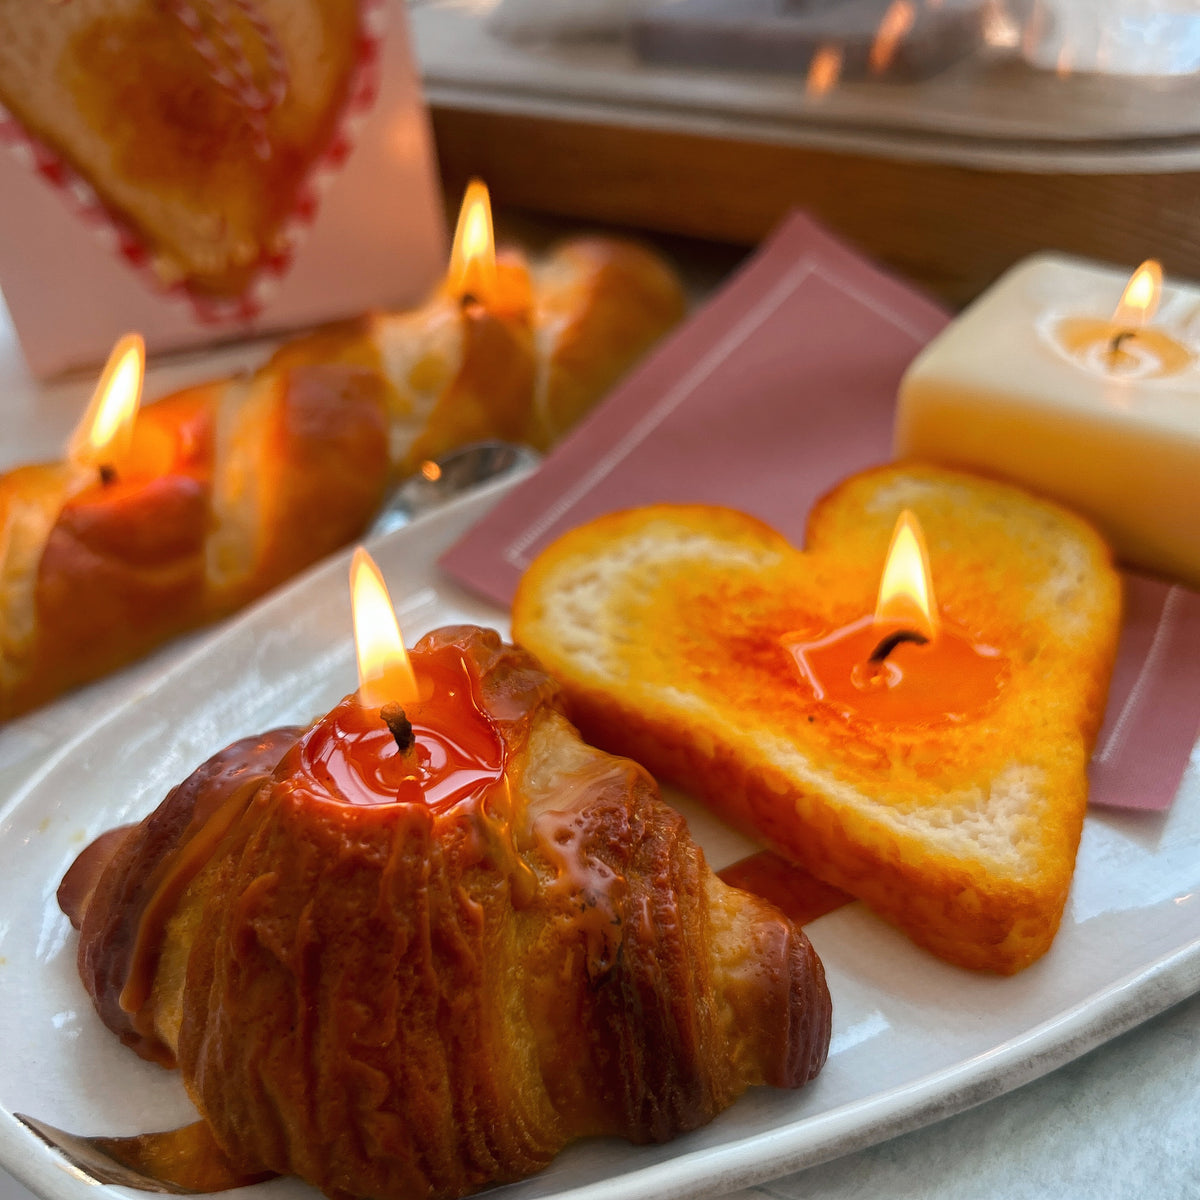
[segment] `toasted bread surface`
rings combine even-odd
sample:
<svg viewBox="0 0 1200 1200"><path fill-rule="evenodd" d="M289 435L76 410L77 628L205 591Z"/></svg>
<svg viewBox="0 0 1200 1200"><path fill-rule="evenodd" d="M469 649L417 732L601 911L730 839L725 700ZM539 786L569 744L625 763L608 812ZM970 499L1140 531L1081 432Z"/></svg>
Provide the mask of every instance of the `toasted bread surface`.
<svg viewBox="0 0 1200 1200"><path fill-rule="evenodd" d="M1049 948L1065 905L1086 803L1086 761L1101 719L1120 620L1120 584L1104 542L1083 521L1018 489L954 472L912 465L874 469L847 480L814 507L803 553L758 520L720 507L660 505L606 516L566 535L540 555L524 578L513 606L514 638L538 656L565 685L573 718L595 743L636 758L656 773L680 784L817 876L855 895L937 955L965 966L1012 973ZM786 635L820 636L872 613L893 522L904 507L914 510L926 532L935 586L944 618L1002 651L1006 679L995 701L960 722L883 723L832 708L804 682L784 642Z"/></svg>

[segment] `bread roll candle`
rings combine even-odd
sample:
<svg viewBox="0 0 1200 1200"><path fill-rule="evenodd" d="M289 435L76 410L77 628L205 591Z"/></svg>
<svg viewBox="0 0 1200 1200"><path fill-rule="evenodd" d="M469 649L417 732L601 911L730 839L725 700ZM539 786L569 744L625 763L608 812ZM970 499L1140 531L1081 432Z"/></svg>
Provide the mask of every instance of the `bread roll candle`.
<svg viewBox="0 0 1200 1200"><path fill-rule="evenodd" d="M403 337L413 339L411 351L430 350L442 337L459 341L459 368L440 391L420 431L406 453L401 469L410 473L422 461L438 457L467 442L493 437L514 441L525 440L529 396L534 386L536 352L532 323L532 289L529 268L524 256L512 251L497 257L489 193L483 181L473 180L464 193L445 282L414 319L403 322Z"/></svg>
<svg viewBox="0 0 1200 1200"><path fill-rule="evenodd" d="M62 462L21 466L0 476L0 719L7 719L136 658L178 633L229 613L361 533L382 500L390 474L381 381L369 372L347 365L304 365L201 385L140 408L141 340L132 337L119 344Z"/></svg>
<svg viewBox="0 0 1200 1200"><path fill-rule="evenodd" d="M447 276L425 303L409 311L373 313L292 339L251 375L215 379L140 409L127 448L74 446L69 460L0 475L0 721L146 653L174 633L234 611L326 554L361 536L391 483L468 442L499 438L547 449L682 315L686 301L678 278L657 255L628 242L596 238L570 240L534 266L520 253L495 251L486 187L468 188Z"/></svg>
<svg viewBox="0 0 1200 1200"><path fill-rule="evenodd" d="M168 421L163 412L138 421L145 352L137 334L119 340L100 379L93 400L70 439L65 462L21 467L0 479L0 624L6 631L0 666L0 716L30 705L59 689L63 676L84 680L121 662L133 646L137 653L198 621L203 601L205 541L208 533L207 458L199 414L184 403L174 404Z"/></svg>
<svg viewBox="0 0 1200 1200"><path fill-rule="evenodd" d="M424 463L474 441L499 439L517 442L530 440L530 413L538 369L530 269L524 256L511 250L497 255L488 190L481 181L473 181L464 194L445 277L423 303L409 310L376 313L290 341L270 361L275 368L322 362L348 363L376 372L382 381L389 425L389 450L395 474L411 475Z"/></svg>
<svg viewBox="0 0 1200 1200"><path fill-rule="evenodd" d="M178 1067L202 1118L198 1128L105 1141L107 1153L178 1186L229 1186L273 1172L298 1175L332 1196L446 1200L536 1171L575 1138L597 1135L658 1142L706 1122L752 1084L798 1087L818 1072L827 1052L831 1009L822 969L803 932L769 904L720 883L642 768L585 745L563 716L557 685L529 655L474 626L435 630L412 648L411 670L369 657L359 689L306 729L281 729L235 743L205 763L140 824L105 836L81 855L60 886L59 900L80 930L79 971L105 1023L143 1057Z"/></svg>
<svg viewBox="0 0 1200 1200"><path fill-rule="evenodd" d="M392 461L399 474L413 473L425 462L471 441L500 437L546 450L562 437L684 313L687 301L680 280L658 255L632 242L606 237L572 238L534 261L512 248L496 250L488 189L474 180L464 194L446 276L426 302L409 311L378 313L289 342L272 360L275 367L317 362L343 362L377 371L385 383Z"/></svg>

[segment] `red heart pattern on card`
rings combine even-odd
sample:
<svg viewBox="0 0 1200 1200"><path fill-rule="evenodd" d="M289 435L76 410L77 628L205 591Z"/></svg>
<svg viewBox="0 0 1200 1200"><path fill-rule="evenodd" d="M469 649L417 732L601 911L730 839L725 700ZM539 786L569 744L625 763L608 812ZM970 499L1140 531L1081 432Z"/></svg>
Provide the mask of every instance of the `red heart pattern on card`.
<svg viewBox="0 0 1200 1200"><path fill-rule="evenodd" d="M254 318L293 261L298 245L317 214L320 194L351 153L355 130L377 97L380 42L386 15L384 0L64 0L56 5L6 5L0 19L0 101L5 106L0 137L156 290L186 297L201 322L220 323Z"/></svg>

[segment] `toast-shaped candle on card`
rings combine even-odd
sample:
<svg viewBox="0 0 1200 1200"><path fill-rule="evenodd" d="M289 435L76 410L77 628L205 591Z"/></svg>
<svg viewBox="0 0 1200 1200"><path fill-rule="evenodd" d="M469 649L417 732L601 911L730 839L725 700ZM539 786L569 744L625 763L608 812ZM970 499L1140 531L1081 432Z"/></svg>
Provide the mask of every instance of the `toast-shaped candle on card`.
<svg viewBox="0 0 1200 1200"><path fill-rule="evenodd" d="M0 61L0 100L49 154L37 156L45 176L64 187L66 171L74 172L98 198L96 221L106 216L119 227L124 256L147 267L164 287L180 287L196 298L239 298L257 275L289 258L295 229L317 201L312 179L319 162L333 169L330 155L355 78L372 44L362 18L375 0L103 0L74 0L66 4L6 5Z"/></svg>
<svg viewBox="0 0 1200 1200"><path fill-rule="evenodd" d="M513 636L563 682L571 715L589 739L681 785L811 873L861 899L927 949L955 964L1007 973L1026 967L1050 947L1068 894L1087 798L1086 762L1101 720L1120 622L1120 583L1106 545L1083 520L1022 490L964 474L918 466L882 467L850 478L817 503L810 516L805 550L798 550L757 519L719 507L656 505L601 517L553 542L525 573L513 606ZM931 589L920 567L919 539L908 532L894 539L917 549L916 582L896 593L880 587L890 540L906 509L925 534Z"/></svg>
<svg viewBox="0 0 1200 1200"><path fill-rule="evenodd" d="M104 1022L143 1057L179 1068L203 1121L189 1131L107 1140L108 1153L181 1186L213 1190L272 1173L296 1174L332 1196L451 1198L540 1170L569 1141L595 1134L658 1142L707 1122L753 1084L800 1087L826 1060L832 1010L821 964L803 932L769 904L720 882L643 769L584 744L562 714L559 688L529 654L474 626L429 633L407 658L381 580L361 551L353 567L361 687L306 729L281 729L233 743L180 784L143 823L104 835L78 858L58 894L80 932L79 970ZM164 1165L164 1149L187 1145Z"/></svg>

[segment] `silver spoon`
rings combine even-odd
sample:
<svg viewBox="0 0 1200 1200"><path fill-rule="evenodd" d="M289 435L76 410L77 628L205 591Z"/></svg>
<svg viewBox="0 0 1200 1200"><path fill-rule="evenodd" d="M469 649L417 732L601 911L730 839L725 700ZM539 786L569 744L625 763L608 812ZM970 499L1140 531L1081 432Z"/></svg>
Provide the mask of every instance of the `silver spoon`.
<svg viewBox="0 0 1200 1200"><path fill-rule="evenodd" d="M407 525L418 516L484 484L516 472L526 473L540 461L540 457L532 448L500 441L483 441L462 447L436 460L427 461L413 476L403 482L391 495L371 525L371 535L384 534Z"/></svg>
<svg viewBox="0 0 1200 1200"><path fill-rule="evenodd" d="M15 1118L29 1129L43 1142L61 1155L79 1178L88 1183L112 1184L160 1194L193 1195L201 1191L224 1190L273 1177L270 1173L248 1176L236 1174L229 1166L205 1127L196 1126L146 1137L91 1137L73 1134L22 1113L14 1113ZM189 1156L183 1146L184 1153L174 1157L182 1159L185 1172L189 1161L209 1161L215 1164L205 1175L192 1174L193 1186L140 1169L127 1159L136 1160L147 1142L166 1141L174 1148L179 1148L178 1135L186 1137L194 1128L201 1137L208 1153ZM164 1161L164 1155L150 1156L150 1161ZM165 1159L175 1161L169 1153Z"/></svg>

